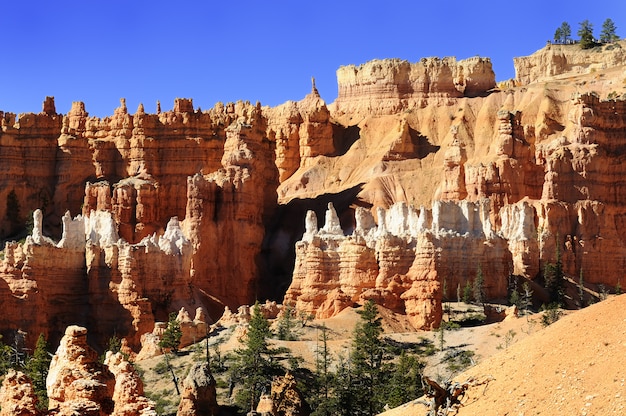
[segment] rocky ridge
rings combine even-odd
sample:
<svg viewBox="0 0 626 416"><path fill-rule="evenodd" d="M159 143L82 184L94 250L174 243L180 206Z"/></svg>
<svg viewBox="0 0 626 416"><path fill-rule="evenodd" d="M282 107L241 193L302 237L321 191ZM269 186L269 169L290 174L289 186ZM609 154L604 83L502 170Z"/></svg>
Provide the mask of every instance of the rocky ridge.
<svg viewBox="0 0 626 416"><path fill-rule="evenodd" d="M272 108L242 102L217 105L209 110L194 109L191 99L177 99L172 110L147 115L141 106L131 115L123 101L110 118L90 118L83 103L75 103L67 115L57 114L53 99L47 99L40 114L1 114L0 156L6 161L1 172L0 236L19 236L29 211L39 209L30 238L5 245L0 273L4 303L0 307L0 328L9 341L17 329L28 331L30 344L41 331L57 342L68 324L87 325L100 346L114 332L125 338L129 349L138 352L143 334L154 333L156 321L165 321L170 311L205 309L206 323L261 296L297 304L300 308L329 317L352 303L372 298L397 311L409 314L416 328L437 327L442 297L453 297L457 287L473 280L480 266L489 298L505 299L509 273L534 281L559 250L567 275L585 274L587 284L619 285L626 238L621 230L625 213L621 180L626 106L618 97L622 93L623 63L616 54L613 63L586 75L571 65L556 68L543 49L527 60L573 79L539 81L542 70L528 73L524 86L498 90L489 59L428 59L412 64L394 59L338 70L339 98L328 107L314 86L304 99ZM582 52L560 49L573 63ZM328 202L334 203L327 220L321 224ZM516 61L519 75L531 64ZM36 305L41 314L27 314L28 305Z"/></svg>

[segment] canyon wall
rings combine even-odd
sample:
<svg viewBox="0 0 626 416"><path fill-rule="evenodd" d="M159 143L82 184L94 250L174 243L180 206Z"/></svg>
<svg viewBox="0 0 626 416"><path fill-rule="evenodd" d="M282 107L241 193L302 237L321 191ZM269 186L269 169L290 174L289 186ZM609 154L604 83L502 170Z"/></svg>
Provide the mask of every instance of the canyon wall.
<svg viewBox="0 0 626 416"><path fill-rule="evenodd" d="M483 274L487 298L503 302L508 296L509 275L540 282L543 268L560 254L567 276L581 276L590 284L619 285L626 251L623 153L626 148L626 103L612 98L622 95L624 66L614 45L612 62L590 74L545 61L551 75L572 75L575 84L551 77L538 84L541 74L528 70L521 87L497 90L490 60L476 57L464 60L428 58L414 64L392 59L338 69L338 100L327 106L314 85L305 98L272 108L246 102L222 104L208 110L195 109L190 99L176 99L173 110L147 114L142 105L130 115L123 100L110 118L90 118L83 103L74 103L68 115L57 114L53 99L47 98L40 114L1 113L0 154L5 162L0 172L0 237L24 241L6 243L0 268L0 330L8 341L20 330L28 332L27 342L32 344L41 332L57 343L68 324L88 326L94 344L103 345L113 333L125 337L129 348L138 352L143 334L153 333L156 321L165 321L171 311L204 309L213 321L225 311L264 297L289 303L323 318L370 298L410 318L416 328L436 328L440 322L442 299L455 298L456 289Z"/></svg>
<svg viewBox="0 0 626 416"><path fill-rule="evenodd" d="M378 226L369 210L358 208L355 213L356 226L350 235L344 235L332 203L326 213L324 226L318 230L314 211L307 213L306 230L302 240L296 245L296 262L292 283L285 296L285 303L293 303L296 309L303 310L320 318L330 317L347 307L372 299L398 313L407 314L415 328L434 329L440 324L442 297L451 298L457 287L463 287L480 273L484 275L486 296L492 299L507 298L507 280L511 259L506 240L495 234L489 220L489 204L486 200L478 203L464 201L460 203L436 201L431 209L417 210L402 203L395 204L388 211L378 208Z"/></svg>
<svg viewBox="0 0 626 416"><path fill-rule="evenodd" d="M371 115L384 114L395 114L414 107L424 107L429 100L436 102L440 99L481 96L496 86L494 73L489 59L477 57L457 61L454 57L441 58L424 58L415 63L397 59L374 60L358 66L350 65L342 67L337 71L338 96L333 105L336 112L345 114L363 112Z"/></svg>

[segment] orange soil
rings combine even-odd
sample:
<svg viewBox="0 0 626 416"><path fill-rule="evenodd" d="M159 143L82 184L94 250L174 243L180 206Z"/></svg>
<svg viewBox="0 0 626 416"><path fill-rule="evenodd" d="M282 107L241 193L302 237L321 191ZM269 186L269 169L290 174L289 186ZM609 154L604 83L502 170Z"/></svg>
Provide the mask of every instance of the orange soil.
<svg viewBox="0 0 626 416"><path fill-rule="evenodd" d="M468 389L464 405L458 411L457 415L499 415L622 415L626 413L626 295L620 295L568 315L545 329L538 330L531 335L456 377L458 381L474 380L477 384L491 379L487 384L473 386ZM412 402L382 414L388 416L420 415L428 412L424 405Z"/></svg>

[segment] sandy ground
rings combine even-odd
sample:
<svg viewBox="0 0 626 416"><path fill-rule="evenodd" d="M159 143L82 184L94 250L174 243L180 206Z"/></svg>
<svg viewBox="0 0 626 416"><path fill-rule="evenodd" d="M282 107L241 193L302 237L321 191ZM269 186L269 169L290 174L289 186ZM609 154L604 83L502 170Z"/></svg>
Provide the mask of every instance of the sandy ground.
<svg viewBox="0 0 626 416"><path fill-rule="evenodd" d="M486 382L469 388L464 404L458 411L457 415L516 415L626 415L626 295L621 295L572 313L544 329L535 325L536 330L524 339L484 360L455 378L460 381L474 380L475 384ZM425 415L428 408L420 404L410 403L382 414L386 416Z"/></svg>

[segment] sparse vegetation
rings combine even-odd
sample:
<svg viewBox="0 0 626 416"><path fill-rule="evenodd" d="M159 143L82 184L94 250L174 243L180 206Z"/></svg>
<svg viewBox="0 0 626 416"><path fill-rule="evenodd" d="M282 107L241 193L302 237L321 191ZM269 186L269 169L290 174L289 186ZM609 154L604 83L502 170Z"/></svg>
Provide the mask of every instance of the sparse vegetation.
<svg viewBox="0 0 626 416"><path fill-rule="evenodd" d="M559 309L559 305L553 302L547 305L543 305L541 309L543 313L541 316L541 323L544 328L550 325L559 320L562 315L562 311Z"/></svg>
<svg viewBox="0 0 626 416"><path fill-rule="evenodd" d="M500 344L495 348L500 349L505 349L512 345L514 339L517 334L514 330L509 330L505 335L504 340L504 344Z"/></svg>
<svg viewBox="0 0 626 416"><path fill-rule="evenodd" d="M276 334L279 340L283 340L292 341L297 339L295 331L296 322L294 317L295 311L291 305L286 305L284 309L279 317L277 324Z"/></svg>

